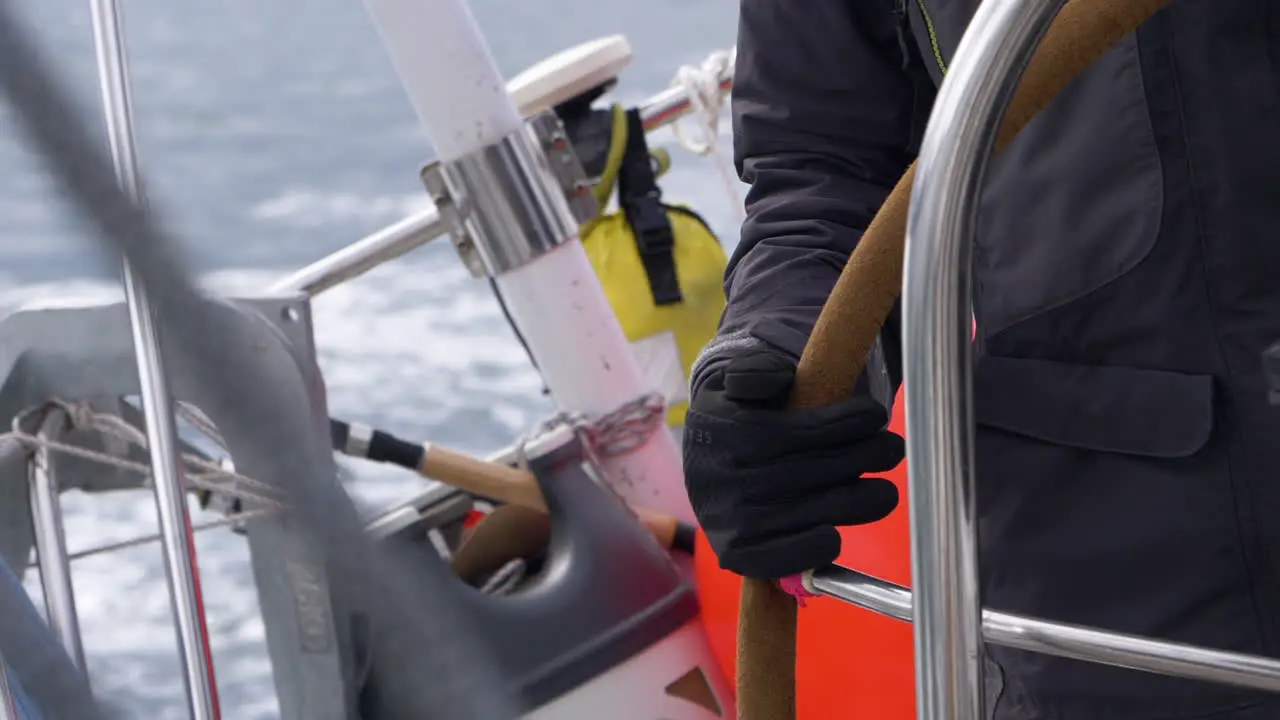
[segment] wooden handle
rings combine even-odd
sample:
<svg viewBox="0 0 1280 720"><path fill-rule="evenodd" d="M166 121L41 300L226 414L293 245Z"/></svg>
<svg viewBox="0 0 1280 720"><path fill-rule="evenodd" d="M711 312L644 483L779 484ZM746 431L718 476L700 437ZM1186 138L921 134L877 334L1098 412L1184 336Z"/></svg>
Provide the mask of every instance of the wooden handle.
<svg viewBox="0 0 1280 720"><path fill-rule="evenodd" d="M532 474L519 469L481 459L437 445L429 445L424 453L419 473L424 476L465 490L469 492L513 504L546 512L547 508L540 487ZM640 520L664 549L671 549L677 533L678 523L675 517L644 508L633 508Z"/></svg>
<svg viewBox="0 0 1280 720"><path fill-rule="evenodd" d="M794 408L811 408L848 398L880 330L900 293L908 205L915 174L914 163L894 188L857 245L825 305L800 360L790 405ZM1005 114L996 140L996 151L1006 146L1029 121L1095 60L1167 4L1170 0L1071 0L1062 9L1031 60ZM772 581L745 578L741 590L737 668L738 716L742 720L791 720L795 718L795 668L796 602Z"/></svg>
<svg viewBox="0 0 1280 720"><path fill-rule="evenodd" d="M509 502L496 508L481 519L450 561L454 573L465 582L476 586L488 575L512 560L534 556L547 548L551 534L551 520L546 512Z"/></svg>

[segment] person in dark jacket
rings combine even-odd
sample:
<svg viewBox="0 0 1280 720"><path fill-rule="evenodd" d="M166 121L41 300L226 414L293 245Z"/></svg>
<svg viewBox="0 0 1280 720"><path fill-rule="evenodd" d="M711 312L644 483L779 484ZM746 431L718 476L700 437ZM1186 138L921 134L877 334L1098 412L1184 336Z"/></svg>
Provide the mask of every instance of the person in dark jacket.
<svg viewBox="0 0 1280 720"><path fill-rule="evenodd" d="M1261 352L1280 337L1280 3L1254 0L1175 0L1071 84L991 165L981 201L974 266L976 459L982 594L988 608L1276 658L1280 636L1280 410L1269 406ZM745 225L725 279L728 303L719 332L695 365L685 439L686 477L693 505L722 566L745 576L779 578L829 563L840 551L836 526L876 522L899 502L893 484L874 478L903 458L903 440L884 429L901 374L897 315L890 318L854 399L834 407L795 413L783 410L798 357L828 293L864 229L917 151L938 85L979 0L742 0L733 111L737 168L750 187ZM988 707L1000 720L1280 719L1278 696L993 647L987 649L1003 689Z"/></svg>

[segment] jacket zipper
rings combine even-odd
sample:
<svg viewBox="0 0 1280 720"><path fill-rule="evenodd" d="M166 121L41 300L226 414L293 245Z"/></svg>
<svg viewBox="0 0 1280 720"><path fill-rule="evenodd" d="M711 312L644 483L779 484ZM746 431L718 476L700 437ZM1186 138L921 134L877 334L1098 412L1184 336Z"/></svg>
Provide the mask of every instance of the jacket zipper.
<svg viewBox="0 0 1280 720"><path fill-rule="evenodd" d="M947 67L946 62L943 57L937 35L925 4L925 0L916 0L924 20L929 38L932 52L937 63L944 77L947 72Z"/></svg>

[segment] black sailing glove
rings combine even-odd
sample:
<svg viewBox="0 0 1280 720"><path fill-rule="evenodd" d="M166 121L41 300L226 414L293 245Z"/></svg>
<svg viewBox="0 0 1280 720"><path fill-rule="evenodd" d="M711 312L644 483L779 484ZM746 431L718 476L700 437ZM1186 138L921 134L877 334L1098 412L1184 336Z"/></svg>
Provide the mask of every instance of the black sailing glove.
<svg viewBox="0 0 1280 720"><path fill-rule="evenodd" d="M684 464L686 485L694 511L723 568L749 577L781 578L831 563L838 556L841 542L835 527L871 523L887 517L898 504L897 487L889 480L861 476L893 469L904 457L904 439L886 430L887 412L870 396L804 412L784 410L795 378L796 362L771 347L748 350L706 379L697 391L688 410L684 433Z"/></svg>

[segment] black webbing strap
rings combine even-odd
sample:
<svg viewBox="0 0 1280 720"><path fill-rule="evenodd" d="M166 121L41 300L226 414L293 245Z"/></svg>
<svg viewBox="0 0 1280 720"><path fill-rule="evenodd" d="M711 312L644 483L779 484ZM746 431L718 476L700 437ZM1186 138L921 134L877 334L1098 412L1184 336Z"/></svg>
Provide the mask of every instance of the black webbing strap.
<svg viewBox="0 0 1280 720"><path fill-rule="evenodd" d="M629 109L627 113L627 140L618 179L619 204L636 239L640 256L646 272L655 305L665 305L681 302L682 298L675 267L673 229L661 200L661 195L652 166L642 121L638 109Z"/></svg>

